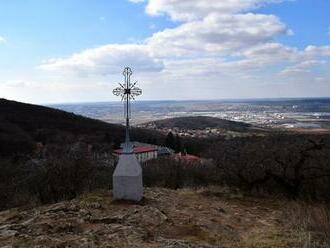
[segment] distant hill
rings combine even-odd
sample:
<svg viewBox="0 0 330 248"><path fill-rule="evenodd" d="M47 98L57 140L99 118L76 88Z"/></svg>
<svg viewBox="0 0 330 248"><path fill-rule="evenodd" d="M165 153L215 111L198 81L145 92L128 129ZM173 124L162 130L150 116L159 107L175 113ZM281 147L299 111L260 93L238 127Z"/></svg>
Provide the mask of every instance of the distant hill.
<svg viewBox="0 0 330 248"><path fill-rule="evenodd" d="M183 117L173 118L156 121L151 122L144 125L151 124L158 128L171 128L188 129L192 129L199 130L207 128L215 128L228 130L235 131L247 131L254 126L246 123L240 122L231 121L213 117L199 116L193 117Z"/></svg>
<svg viewBox="0 0 330 248"><path fill-rule="evenodd" d="M47 107L11 101L4 99L0 99L0 155L10 155L14 153L27 153L33 150L36 142L61 144L72 141L75 141L83 137L93 143L98 143L107 142L105 143L119 142L123 140L124 131L123 126L119 125L111 124L66 112L60 110ZM155 139L156 134L139 129L135 129L132 136L138 140L145 141L149 139Z"/></svg>

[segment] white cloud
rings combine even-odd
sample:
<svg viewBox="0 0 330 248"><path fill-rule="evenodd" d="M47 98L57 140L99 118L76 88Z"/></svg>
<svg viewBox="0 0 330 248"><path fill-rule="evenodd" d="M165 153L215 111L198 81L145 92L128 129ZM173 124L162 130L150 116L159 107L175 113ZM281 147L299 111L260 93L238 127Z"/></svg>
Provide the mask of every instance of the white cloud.
<svg viewBox="0 0 330 248"><path fill-rule="evenodd" d="M130 2L135 3L141 3L146 1L144 0L129 0Z"/></svg>
<svg viewBox="0 0 330 248"><path fill-rule="evenodd" d="M319 56L330 56L330 46L311 46L313 45L309 46L305 49L306 56L312 57Z"/></svg>
<svg viewBox="0 0 330 248"><path fill-rule="evenodd" d="M202 54L210 56L208 53L219 55L235 53L243 49L249 48L267 42L272 41L275 36L282 34L286 34L288 30L284 24L275 16L247 13L249 14L223 15L212 14L199 21L194 21L183 24L176 28L168 29L154 34L147 42L155 54L166 56L179 56L196 54L200 56Z"/></svg>
<svg viewBox="0 0 330 248"><path fill-rule="evenodd" d="M148 14L152 15L156 15L167 14L174 20L186 21L190 21L203 18L213 13L220 15L225 14L233 14L248 10L257 8L264 4L278 2L281 0L211 0L213 1L207 0L208 1L202 0L149 0L146 10Z"/></svg>
<svg viewBox="0 0 330 248"><path fill-rule="evenodd" d="M124 66L131 66L141 72L154 72L161 71L163 67L162 62L151 56L150 53L145 45L138 45L126 44L128 45L111 44L92 49L88 49L79 53L73 55L67 58L62 58L50 59L39 66L39 68L50 71L72 71L82 75L99 74L104 75L111 74L115 74L121 71Z"/></svg>
<svg viewBox="0 0 330 248"><path fill-rule="evenodd" d="M2 43L6 43L6 39L4 37L0 36L0 45Z"/></svg>
<svg viewBox="0 0 330 248"><path fill-rule="evenodd" d="M30 85L30 83L26 81L22 80L9 80L7 81L6 81L2 83L0 83L1 86L9 87L14 88L22 88L26 86Z"/></svg>
<svg viewBox="0 0 330 248"><path fill-rule="evenodd" d="M282 76L290 76L298 74L306 74L311 73L314 68L322 66L327 64L327 61L321 60L306 60L294 65L288 67L283 70L280 74Z"/></svg>
<svg viewBox="0 0 330 248"><path fill-rule="evenodd" d="M303 57L303 53L299 51L295 48L289 47L279 43L264 43L246 50L242 54L243 58L237 63L244 64L250 68L263 70L262 69L268 66L278 65L292 63L296 63L300 61Z"/></svg>
<svg viewBox="0 0 330 248"><path fill-rule="evenodd" d="M277 16L255 13L249 13L249 10L255 9L262 5L282 1L278 0L207 0L148 0L146 7L146 12L151 15L167 15L173 20L178 20L176 27L163 30L154 34L142 41L131 40L126 44L112 44L85 50L64 58L49 59L39 66L42 70L61 72L72 72L82 75L92 75L88 80L110 74L120 75L123 67L130 66L137 72L142 72L140 79L145 83L146 91L160 92L158 96L163 99L177 97L194 98L218 96L218 90L222 92L224 97L252 97L247 94L255 94L262 84L266 92L267 87L278 87L276 83L295 83L295 79L305 86L309 83L321 83L329 82L330 75L323 71L315 73L315 69L320 67L324 68L328 66L327 60L330 55L330 46L309 46L302 50L276 42L278 36L294 34ZM166 90L172 86L179 87L178 91ZM129 0L133 2L144 2L139 0ZM156 75L158 84L153 81ZM85 79L86 84L92 82ZM152 96L147 93L146 97ZM270 96L266 94L262 97Z"/></svg>
<svg viewBox="0 0 330 248"><path fill-rule="evenodd" d="M194 21L187 21L175 28L157 32L140 44L113 44L83 51L66 58L59 58L51 59L43 63L40 68L47 70L55 70L74 71L80 74L106 74L117 73L124 66L129 65L140 71L159 71L163 69L162 61L173 58L194 58L214 56L225 56L242 53L247 50L272 42L275 37L282 34L284 35L289 33L288 28L276 16L248 13L234 14L245 9L254 8L264 3L275 2L279 2L272 0L249 0L239 1L235 0L215 1L212 8L207 1L197 0L187 0L183 1L173 0L150 0L146 8L149 14L151 7L154 11L162 9L168 14L189 13L197 14ZM214 9L220 10L215 14ZM171 10L168 9L170 5Z"/></svg>
<svg viewBox="0 0 330 248"><path fill-rule="evenodd" d="M277 17L270 15L250 14L226 15L221 16L213 14L200 21L189 22L172 29L167 29L163 31L156 33L142 44L124 44L108 45L86 50L68 57L69 58L57 58L46 61L39 68L47 70L72 71L83 75L88 74L107 74L118 73L122 67L128 65L134 67L137 71L148 72L160 71L164 68L161 59L177 57L204 57L237 54L255 48L261 46L267 42L272 41L275 36L286 33L287 29L285 25L281 23Z"/></svg>

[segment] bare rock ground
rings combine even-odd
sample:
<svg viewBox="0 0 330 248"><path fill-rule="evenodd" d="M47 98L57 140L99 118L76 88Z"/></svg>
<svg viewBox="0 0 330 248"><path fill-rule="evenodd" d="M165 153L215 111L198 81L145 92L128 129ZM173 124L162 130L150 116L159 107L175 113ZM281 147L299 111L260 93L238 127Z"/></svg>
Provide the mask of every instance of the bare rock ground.
<svg viewBox="0 0 330 248"><path fill-rule="evenodd" d="M12 209L0 213L0 247L120 247L174 247L186 248L191 247L277 247L300 247L296 236L291 233L289 228L286 228L286 221L283 214L286 208L280 201L245 197L240 196L213 189L189 190L172 190L156 188L147 188L145 194L145 199L139 204L127 202L112 201L111 192L101 192L85 194L76 199L60 203L27 209Z"/></svg>

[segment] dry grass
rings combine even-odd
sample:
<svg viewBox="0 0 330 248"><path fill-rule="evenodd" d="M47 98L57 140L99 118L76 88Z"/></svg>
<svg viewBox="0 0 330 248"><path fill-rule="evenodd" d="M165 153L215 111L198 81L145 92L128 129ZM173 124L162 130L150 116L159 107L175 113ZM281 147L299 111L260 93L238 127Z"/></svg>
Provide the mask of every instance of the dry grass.
<svg viewBox="0 0 330 248"><path fill-rule="evenodd" d="M45 205L34 210L13 210L0 213L0 247L11 244L10 238L14 239L16 247L91 247L107 247L110 243L110 247L202 247L245 248L319 248L330 247L330 215L329 206L318 204L308 204L301 202L289 202L285 199L261 198L243 195L239 191L218 187L209 187L196 190L190 189L171 190L162 188L145 188L145 199L139 204L122 201L112 201L111 192L103 191L83 194L73 200L50 205Z"/></svg>
<svg viewBox="0 0 330 248"><path fill-rule="evenodd" d="M291 237L286 237L282 231L278 228L277 227L273 227L271 228L263 229L259 228L252 231L245 237L244 238L239 247L254 248L282 248L291 247L291 248L295 247L299 247L294 245L297 243L293 241Z"/></svg>
<svg viewBox="0 0 330 248"><path fill-rule="evenodd" d="M292 230L292 235L295 236L298 242L304 248L325 248L330 247L330 206L321 204L311 205L304 203L298 202L294 202L296 203L291 203L288 207L287 217L289 221L289 226Z"/></svg>

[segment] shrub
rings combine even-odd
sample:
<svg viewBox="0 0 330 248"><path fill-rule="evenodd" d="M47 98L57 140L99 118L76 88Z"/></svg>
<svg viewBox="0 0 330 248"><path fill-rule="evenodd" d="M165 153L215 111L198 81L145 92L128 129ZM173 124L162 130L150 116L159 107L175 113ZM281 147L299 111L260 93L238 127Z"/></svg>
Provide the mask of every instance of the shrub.
<svg viewBox="0 0 330 248"><path fill-rule="evenodd" d="M143 166L143 178L145 186L153 186L169 188L176 189L186 187L198 187L210 185L219 184L220 180L217 173L220 170L212 164L188 163L181 161L173 160L175 159L159 159L151 161L146 162Z"/></svg>

